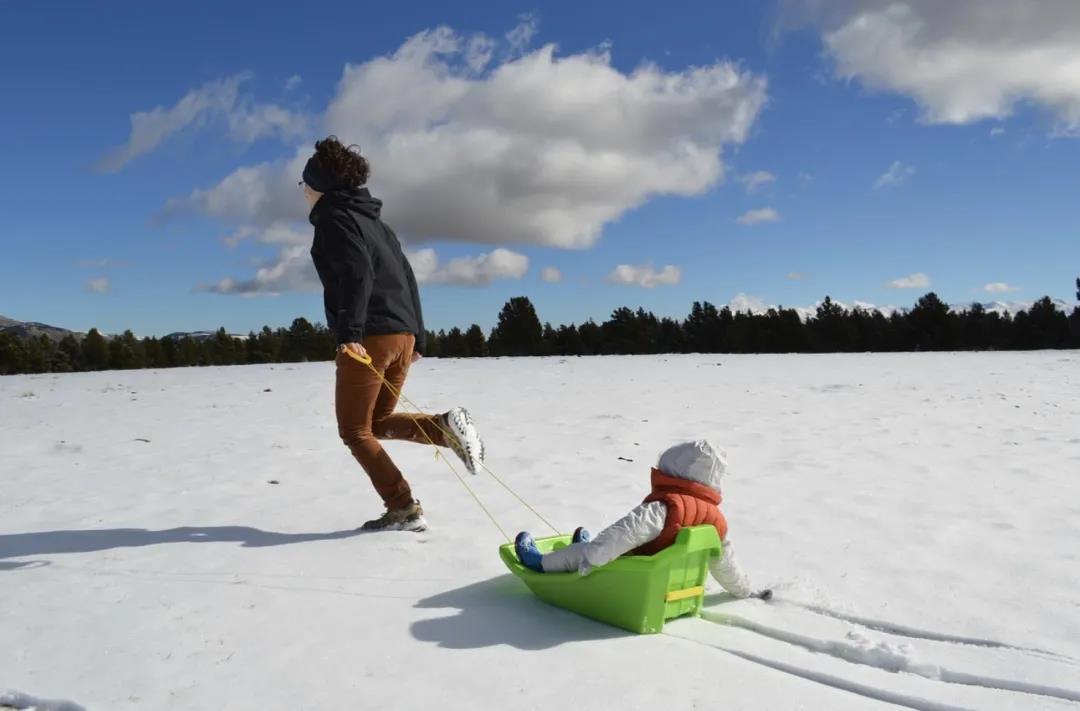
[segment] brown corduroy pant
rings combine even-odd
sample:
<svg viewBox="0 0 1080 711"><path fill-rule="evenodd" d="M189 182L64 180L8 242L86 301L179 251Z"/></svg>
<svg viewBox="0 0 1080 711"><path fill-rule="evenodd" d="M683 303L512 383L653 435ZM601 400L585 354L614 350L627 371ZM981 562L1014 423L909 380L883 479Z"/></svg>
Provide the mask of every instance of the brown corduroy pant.
<svg viewBox="0 0 1080 711"><path fill-rule="evenodd" d="M413 501L411 487L378 440L402 440L447 446L438 418L433 415L393 413L399 399L368 366L343 353L338 353L336 360L335 408L340 437L363 468L388 509L404 508ZM415 339L412 334L370 335L361 343L371 357L374 369L400 394L412 361Z"/></svg>

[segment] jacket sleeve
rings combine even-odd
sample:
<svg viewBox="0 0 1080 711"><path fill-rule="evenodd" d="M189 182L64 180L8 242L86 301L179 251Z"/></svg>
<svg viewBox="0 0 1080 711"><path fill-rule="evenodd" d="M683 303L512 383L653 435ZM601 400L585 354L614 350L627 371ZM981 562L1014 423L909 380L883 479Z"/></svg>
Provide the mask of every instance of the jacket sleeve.
<svg viewBox="0 0 1080 711"><path fill-rule="evenodd" d="M584 552L589 567L599 567L657 538L663 530L667 514L667 508L661 501L638 505L621 519L603 530L589 543Z"/></svg>
<svg viewBox="0 0 1080 711"><path fill-rule="evenodd" d="M402 257L404 269L411 292L417 324L417 329L415 350L422 354L426 354L426 333L418 287L412 267L407 257L402 252Z"/></svg>
<svg viewBox="0 0 1080 711"><path fill-rule="evenodd" d="M336 333L337 299L337 277L327 266L324 255L325 249L321 242L324 234L316 227L313 246L311 253L318 276L323 286L323 296L326 324L331 333Z"/></svg>
<svg viewBox="0 0 1080 711"><path fill-rule="evenodd" d="M733 545L730 540L724 540L723 545L722 555L710 560L709 567L711 575L728 593L738 598L746 598L752 594L749 578L738 563L735 557Z"/></svg>
<svg viewBox="0 0 1080 711"><path fill-rule="evenodd" d="M362 239L351 226L344 224L340 215L320 222L317 228L323 231L320 237L329 265L338 281L338 299L334 329L338 344L362 341L374 276L370 254ZM334 305L327 304L328 310Z"/></svg>

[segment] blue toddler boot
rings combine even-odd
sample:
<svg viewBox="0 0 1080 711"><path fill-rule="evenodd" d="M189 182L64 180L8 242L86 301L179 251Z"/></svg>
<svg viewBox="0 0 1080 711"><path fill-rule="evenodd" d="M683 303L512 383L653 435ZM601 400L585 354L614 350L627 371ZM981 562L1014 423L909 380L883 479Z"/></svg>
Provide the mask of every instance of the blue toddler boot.
<svg viewBox="0 0 1080 711"><path fill-rule="evenodd" d="M544 572L542 566L542 555L538 549L532 536L527 532L520 532L515 539L515 548L518 558L525 567L536 572Z"/></svg>

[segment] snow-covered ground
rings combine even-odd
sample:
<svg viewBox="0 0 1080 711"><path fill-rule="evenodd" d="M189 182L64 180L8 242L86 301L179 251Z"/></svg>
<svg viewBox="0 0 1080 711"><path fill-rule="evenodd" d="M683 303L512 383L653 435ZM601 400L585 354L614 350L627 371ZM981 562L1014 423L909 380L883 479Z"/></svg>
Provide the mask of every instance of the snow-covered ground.
<svg viewBox="0 0 1080 711"><path fill-rule="evenodd" d="M0 378L0 688L100 709L777 709L966 708L989 709L1080 709L1080 352L1031 353L780 356L697 356L425 361L414 368L406 393L427 409L469 406L488 443L489 465L560 528L602 527L642 499L655 454L678 439L708 437L728 450L732 468L723 504L741 560L758 585L776 587L775 602L733 601L711 590L705 617L670 622L663 635L633 636L538 602L502 566L495 551L502 538L463 488L427 447L388 444L427 510L431 531L360 536L353 529L380 508L371 488L335 435L331 363ZM489 476L469 481L509 531L545 529Z"/></svg>

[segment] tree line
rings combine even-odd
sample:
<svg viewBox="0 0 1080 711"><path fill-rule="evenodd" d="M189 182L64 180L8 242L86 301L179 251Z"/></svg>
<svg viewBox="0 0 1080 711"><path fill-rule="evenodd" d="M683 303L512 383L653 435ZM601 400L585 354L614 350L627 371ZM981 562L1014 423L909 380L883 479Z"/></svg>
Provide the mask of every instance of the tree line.
<svg viewBox="0 0 1080 711"><path fill-rule="evenodd" d="M487 335L479 325L427 333L427 357L559 356L678 353L793 353L952 350L1012 350L1080 348L1080 306L1067 315L1047 296L1015 314L991 312L977 303L957 313L932 293L927 293L910 309L886 315L878 311L845 308L827 297L806 320L794 309L774 308L762 313L738 312L706 302L695 302L685 319L659 318L644 309L617 308L607 321L555 326L542 322L528 297L513 297L501 309L496 326ZM136 338L130 330L109 339L93 328L82 338L70 333L57 342L45 336L27 339L0 332L0 374L59 372L315 361L333 360L336 345L334 335L324 326L297 317L288 328L265 328L240 339L220 329L210 337Z"/></svg>

